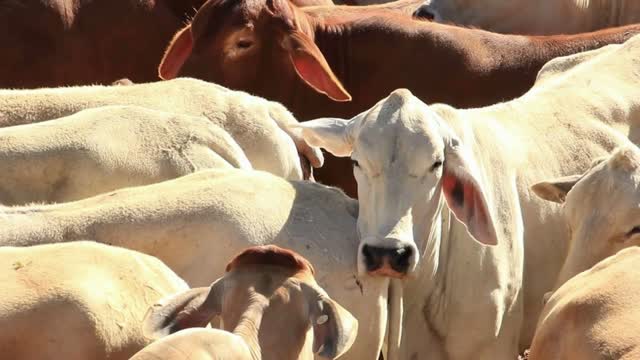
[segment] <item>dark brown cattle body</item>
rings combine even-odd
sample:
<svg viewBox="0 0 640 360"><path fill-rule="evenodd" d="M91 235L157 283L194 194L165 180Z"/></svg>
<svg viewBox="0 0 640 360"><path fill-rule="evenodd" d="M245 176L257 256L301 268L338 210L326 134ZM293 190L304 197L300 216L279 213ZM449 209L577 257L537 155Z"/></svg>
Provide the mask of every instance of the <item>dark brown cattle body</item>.
<svg viewBox="0 0 640 360"><path fill-rule="evenodd" d="M158 81L157 68L164 52L173 35L186 24L206 0L0 0L0 41L3 45L0 60L0 88L27 88L98 84L109 84L121 78L127 78L136 83ZM421 4L421 0L404 0L393 4L368 7L356 7L355 13L374 11L382 6L407 14L411 13ZM331 4L331 0L291 0L297 5L312 5ZM329 13L334 6L327 6L328 9Z"/></svg>
<svg viewBox="0 0 640 360"><path fill-rule="evenodd" d="M20 88L51 87L67 85L108 84L125 77L135 82L141 82L157 80L157 63L172 35L188 21L205 0L0 0L0 40L3 44L0 71L0 88Z"/></svg>
<svg viewBox="0 0 640 360"><path fill-rule="evenodd" d="M348 10L300 9L283 0L209 0L200 10L191 24L176 34L160 66L160 77L190 76L214 82L283 103L302 121L325 116L350 117L369 108L396 88L407 88L427 103L441 102L462 108L485 106L522 95L533 85L538 71L549 60L614 43L621 43L640 31L640 26L636 25L568 36L523 36L507 35L416 20L387 10L377 10L366 17ZM349 159L337 159L329 156L325 166L317 172L316 178L325 183L340 186L352 196L357 194Z"/></svg>

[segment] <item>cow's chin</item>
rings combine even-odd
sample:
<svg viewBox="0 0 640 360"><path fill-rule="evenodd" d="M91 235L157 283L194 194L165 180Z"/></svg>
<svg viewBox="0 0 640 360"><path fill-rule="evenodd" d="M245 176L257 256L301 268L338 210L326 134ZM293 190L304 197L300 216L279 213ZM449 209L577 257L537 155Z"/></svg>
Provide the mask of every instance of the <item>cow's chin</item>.
<svg viewBox="0 0 640 360"><path fill-rule="evenodd" d="M378 269L374 271L368 272L367 271L367 275L375 277L385 277L399 279L404 279L408 277L408 274L398 272L390 268L385 267L385 268Z"/></svg>

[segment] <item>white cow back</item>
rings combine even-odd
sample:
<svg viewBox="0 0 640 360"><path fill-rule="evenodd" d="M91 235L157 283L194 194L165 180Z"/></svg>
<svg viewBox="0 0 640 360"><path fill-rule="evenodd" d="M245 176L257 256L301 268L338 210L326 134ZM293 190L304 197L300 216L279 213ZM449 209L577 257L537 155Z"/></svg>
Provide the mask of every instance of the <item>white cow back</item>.
<svg viewBox="0 0 640 360"><path fill-rule="evenodd" d="M146 186L124 189L75 202L54 205L7 208L0 212L0 244L22 246L79 239L89 237L98 241L132 249L158 257L192 286L206 286L223 275L222 267L212 265L226 262L243 249L251 245L273 244L294 250L314 264L318 283L359 320L359 337L343 359L365 359L376 358L381 347L386 325L387 279L376 279L357 276L355 263L357 243L355 223L357 215L357 202L349 198L340 190L309 182L288 181L264 172L229 169L231 170L206 170L177 179Z"/></svg>
<svg viewBox="0 0 640 360"><path fill-rule="evenodd" d="M45 122L0 128L0 203L6 205L22 205L32 202L62 202L76 200L124 187L148 184L174 178L207 168L235 168L251 169L251 164L240 147L227 132L204 117L180 115L132 106L109 106L84 110L69 116Z"/></svg>
<svg viewBox="0 0 640 360"><path fill-rule="evenodd" d="M3 356L9 359L68 359L73 360L96 359L127 359L150 342L143 334L141 325L149 306L165 296L188 289L187 284L156 258L132 251L91 242L82 241L62 244L41 245L27 248L0 247L0 289L3 295L0 301L0 340Z"/></svg>
<svg viewBox="0 0 640 360"><path fill-rule="evenodd" d="M194 116L203 116L229 133L241 147L256 169L267 171L291 179L302 179L302 172L296 150L295 140L281 129L283 125L298 122L282 105L238 91L233 91L217 85L194 79L183 78L168 81L122 86L89 86L28 90L0 90L0 126L7 126L44 121L70 115L84 109L108 105L135 105L162 111ZM311 149L299 148L302 153L312 155Z"/></svg>

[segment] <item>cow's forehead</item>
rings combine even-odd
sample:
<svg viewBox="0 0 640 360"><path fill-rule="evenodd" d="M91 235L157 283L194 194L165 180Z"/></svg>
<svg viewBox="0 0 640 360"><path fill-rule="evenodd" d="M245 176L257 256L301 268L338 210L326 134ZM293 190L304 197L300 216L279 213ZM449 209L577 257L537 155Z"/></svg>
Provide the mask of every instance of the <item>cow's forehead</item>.
<svg viewBox="0 0 640 360"><path fill-rule="evenodd" d="M626 211L637 208L640 203L640 171L637 169L630 171L626 171L612 168L610 162L603 162L592 169L577 183L567 196L566 206L567 210L571 212L579 218L580 214L594 207L607 208L611 210L603 212L603 216L610 217L608 216L616 217L617 211Z"/></svg>
<svg viewBox="0 0 640 360"><path fill-rule="evenodd" d="M398 95L394 93L380 102L358 119L355 143L357 150L371 151L367 148L376 148L378 152L391 154L392 148L432 149L442 143L442 136L436 115L427 105L407 92Z"/></svg>

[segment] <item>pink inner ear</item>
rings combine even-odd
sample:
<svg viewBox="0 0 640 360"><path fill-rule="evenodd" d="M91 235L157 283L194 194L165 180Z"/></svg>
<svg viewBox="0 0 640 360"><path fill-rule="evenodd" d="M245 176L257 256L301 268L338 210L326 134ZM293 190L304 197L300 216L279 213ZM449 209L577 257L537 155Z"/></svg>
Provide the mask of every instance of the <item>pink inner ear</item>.
<svg viewBox="0 0 640 360"><path fill-rule="evenodd" d="M313 88L318 91L325 94L335 101L350 101L351 97L338 83L338 81L333 74L329 74L325 67L320 64L319 61L309 54L303 53L299 53L292 56L291 60L299 76L308 84Z"/></svg>
<svg viewBox="0 0 640 360"><path fill-rule="evenodd" d="M497 242L492 222L488 214L487 206L481 193L474 182L470 180L463 179L450 172L445 170L442 181L442 189L449 207L456 217L459 220L465 224L470 234L478 241L484 244L495 245Z"/></svg>
<svg viewBox="0 0 640 360"><path fill-rule="evenodd" d="M159 77L164 80L169 80L177 77L180 70L192 52L193 42L191 31L191 27L187 26L176 34L165 53L158 69Z"/></svg>

